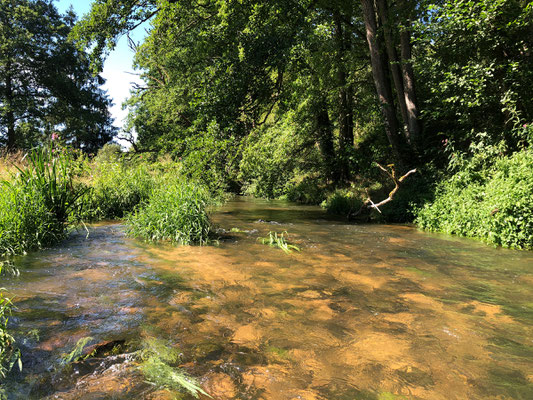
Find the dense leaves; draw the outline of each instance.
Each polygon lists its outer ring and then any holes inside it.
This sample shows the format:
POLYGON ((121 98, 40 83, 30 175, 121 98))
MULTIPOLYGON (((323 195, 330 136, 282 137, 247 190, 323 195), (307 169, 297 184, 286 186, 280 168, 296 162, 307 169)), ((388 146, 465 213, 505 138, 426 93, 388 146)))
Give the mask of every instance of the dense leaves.
POLYGON ((75 22, 75 16, 71 11, 63 16, 59 14, 50 0, 1 0, 0 6, 0 143, 12 150, 18 148, 30 148, 46 141, 53 132, 58 133, 69 143, 88 152, 94 152, 116 135, 116 129, 112 127, 109 111, 110 101, 100 87, 103 82, 101 77, 92 75, 89 69, 89 60, 84 51, 80 51, 67 38, 75 22))

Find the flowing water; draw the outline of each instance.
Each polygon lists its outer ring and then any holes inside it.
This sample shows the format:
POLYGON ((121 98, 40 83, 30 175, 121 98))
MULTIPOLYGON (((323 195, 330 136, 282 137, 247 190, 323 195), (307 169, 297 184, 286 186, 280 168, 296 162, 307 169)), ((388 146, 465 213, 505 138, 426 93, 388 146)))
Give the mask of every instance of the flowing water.
POLYGON ((153 336, 180 350, 182 368, 195 375, 214 399, 379 399, 533 399, 533 253, 491 248, 478 242, 424 233, 407 226, 349 224, 329 219, 318 207, 237 198, 212 215, 218 226, 227 231, 216 246, 192 247, 145 244, 125 237, 121 224, 103 224, 92 227, 88 239, 83 231, 74 235, 60 247, 28 255, 17 260, 21 275, 3 283, 14 297, 18 308, 10 322, 24 354, 24 369, 10 374, 7 391, 12 399, 171 399, 168 393, 145 382, 134 359, 118 354, 75 368, 61 367, 61 357, 72 350, 80 338, 93 337, 91 343, 125 340, 134 351, 135 345, 153 336), (256 238, 267 236, 269 231, 289 232, 290 241, 302 249, 290 254, 261 244, 256 238), (242 232, 229 233, 232 227, 242 232))

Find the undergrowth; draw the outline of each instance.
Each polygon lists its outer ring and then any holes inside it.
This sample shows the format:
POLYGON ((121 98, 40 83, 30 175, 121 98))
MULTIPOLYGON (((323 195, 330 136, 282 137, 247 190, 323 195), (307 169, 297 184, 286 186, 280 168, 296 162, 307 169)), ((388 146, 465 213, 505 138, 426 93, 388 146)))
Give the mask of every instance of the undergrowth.
POLYGON ((419 210, 416 222, 422 229, 481 239, 486 242, 506 247, 524 249, 533 249, 533 168, 533 151, 527 150, 508 156, 480 160, 479 157, 466 162, 452 177, 442 183, 437 190, 435 200, 419 210))

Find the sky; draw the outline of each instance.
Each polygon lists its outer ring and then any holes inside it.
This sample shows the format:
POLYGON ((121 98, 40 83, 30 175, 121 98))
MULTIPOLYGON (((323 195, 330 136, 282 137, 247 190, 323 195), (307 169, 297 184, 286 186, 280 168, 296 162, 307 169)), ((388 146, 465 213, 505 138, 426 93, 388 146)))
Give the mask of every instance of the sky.
MULTIPOLYGON (((127 111, 120 109, 124 100, 129 97, 130 90, 133 82, 141 83, 140 77, 131 74, 140 72, 133 70, 132 66, 134 53, 128 46, 127 37, 123 35, 120 39, 114 51, 110 53, 105 62, 102 77, 106 79, 106 84, 102 87, 107 90, 108 94, 113 100, 114 106, 109 110, 115 120, 114 125, 121 128, 123 119, 127 116, 127 111)), ((91 0, 59 0, 54 3, 62 14, 72 6, 79 19, 90 10, 91 0)), ((137 42, 142 41, 146 34, 145 27, 141 26, 129 35, 137 42)))

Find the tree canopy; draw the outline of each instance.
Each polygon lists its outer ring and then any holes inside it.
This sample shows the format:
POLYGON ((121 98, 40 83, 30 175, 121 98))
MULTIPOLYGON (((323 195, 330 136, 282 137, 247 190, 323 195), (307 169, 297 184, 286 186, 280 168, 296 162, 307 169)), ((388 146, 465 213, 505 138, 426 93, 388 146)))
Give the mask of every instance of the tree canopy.
POLYGON ((9 149, 30 148, 40 143, 53 132, 60 134, 66 142, 90 152, 94 152, 105 143, 111 140, 116 133, 108 109, 112 103, 100 86, 105 82, 102 78, 91 73, 89 59, 84 50, 80 50, 67 38, 76 21, 74 13, 70 11, 65 15, 60 15, 51 1, 46 0, 1 0, 0 5, 0 129, 0 138, 9 149))
POLYGON ((516 151, 525 140, 518 127, 531 120, 533 107, 527 91, 532 82, 531 67, 532 5, 525 1, 458 1, 362 0, 358 2, 295 0, 252 1, 222 0, 180 1, 132 1, 98 0, 93 3, 91 11, 75 28, 73 34, 79 43, 92 49, 93 68, 99 69, 103 58, 119 37, 145 21, 150 20, 147 39, 137 45, 136 65, 140 70, 145 84, 137 89, 128 104, 130 111, 127 129, 138 133, 137 150, 169 152, 240 187, 264 187, 259 180, 268 180, 265 196, 285 192, 288 178, 320 176, 325 184, 348 182, 370 168, 372 162, 396 163, 402 170, 429 162, 444 165, 450 150, 467 151, 480 135, 485 135, 493 144, 503 140, 509 151, 516 151), (290 170, 261 176, 247 176, 245 171, 265 170, 260 166, 270 164, 269 157, 280 160, 273 168, 290 170), (268 155, 250 150, 266 141, 276 144, 268 155))

